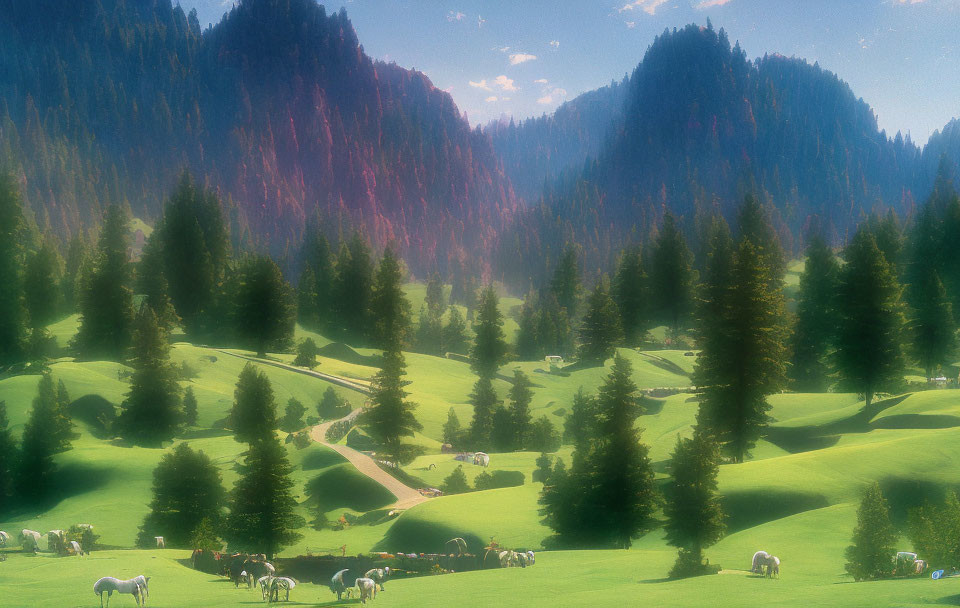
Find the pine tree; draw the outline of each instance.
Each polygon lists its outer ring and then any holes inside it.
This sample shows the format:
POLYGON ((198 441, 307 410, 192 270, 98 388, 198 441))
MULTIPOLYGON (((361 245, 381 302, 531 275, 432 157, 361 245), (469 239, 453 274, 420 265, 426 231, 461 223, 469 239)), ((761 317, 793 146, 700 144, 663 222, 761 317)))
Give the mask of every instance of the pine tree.
POLYGON ((79 235, 70 240, 66 257, 64 272, 61 279, 61 292, 62 310, 64 314, 71 314, 77 311, 82 284, 82 274, 87 271, 89 263, 88 246, 85 240, 79 235))
POLYGON ((26 312, 23 306, 22 278, 20 268, 23 261, 22 236, 25 226, 18 190, 14 181, 9 175, 0 172, 0 283, 3 287, 0 291, 0 367, 22 361, 26 336, 26 312))
POLYGON ((613 284, 612 295, 620 316, 620 323, 623 330, 625 346, 637 347, 645 338, 649 327, 649 319, 647 283, 647 278, 644 272, 641 255, 639 248, 635 247, 625 250, 620 260, 613 284))
POLYGON ((312 338, 307 338, 300 342, 297 348, 297 355, 293 361, 293 365, 312 369, 318 365, 316 358, 319 350, 312 338))
POLYGON ((688 439, 678 438, 669 466, 670 480, 664 490, 665 499, 664 512, 667 522, 665 527, 667 542, 681 550, 677 562, 670 577, 690 576, 704 573, 703 549, 715 544, 722 536, 725 529, 724 515, 717 492, 717 477, 719 470, 719 447, 713 439, 705 433, 696 430, 693 437, 688 439))
POLYGON ((288 401, 283 418, 280 423, 280 429, 286 432, 292 433, 302 429, 305 425, 303 417, 308 409, 298 400, 292 397, 288 401))
POLYGON ((400 350, 389 350, 384 353, 382 368, 373 379, 370 397, 371 406, 359 416, 358 424, 380 445, 379 451, 395 463, 406 464, 412 461, 418 454, 418 447, 404 442, 404 438, 415 436, 415 432, 422 430, 422 425, 414 415, 415 404, 405 400, 409 393, 403 388, 411 383, 403 378, 405 374, 405 360, 400 350))
POLYGON ((328 241, 322 232, 318 231, 308 232, 304 247, 304 276, 309 275, 309 285, 305 285, 302 278, 300 284, 306 297, 312 298, 312 302, 304 302, 301 306, 301 318, 307 320, 308 326, 313 327, 320 331, 327 331, 330 327, 334 320, 334 301, 336 276, 330 246, 328 241))
POLYGON ((542 415, 531 423, 529 432, 526 439, 525 449, 530 451, 551 452, 555 452, 561 447, 561 437, 555 426, 546 415, 542 415))
POLYGON ((277 424, 274 394, 268 377, 251 363, 247 363, 239 376, 234 395, 234 401, 229 418, 230 427, 234 432, 235 439, 240 442, 252 443, 261 439, 273 437, 277 424))
POLYGON ((858 522, 853 534, 852 545, 846 549, 846 569, 857 581, 888 577, 893 573, 895 544, 898 536, 890 520, 888 504, 882 493, 878 483, 874 483, 864 493, 857 515, 858 522))
POLYGON ((425 304, 429 312, 434 315, 441 316, 446 308, 446 304, 443 289, 443 284, 438 274, 434 272, 428 281, 426 288, 425 304))
POLYGON ((780 390, 784 382, 785 371, 784 324, 784 304, 782 290, 774 286, 760 253, 749 240, 742 240, 738 247, 726 292, 719 295, 723 300, 716 322, 721 333, 713 336, 716 329, 702 328, 700 334, 709 337, 701 343, 702 350, 695 367, 693 378, 700 401, 699 423, 715 437, 736 462, 741 462, 758 439, 767 422, 769 406, 767 396, 780 390))
POLYGON ((215 530, 222 520, 226 497, 219 469, 203 451, 193 451, 187 443, 181 443, 164 455, 153 472, 153 498, 150 504, 150 511, 141 524, 136 546, 145 547, 155 546, 154 536, 162 535, 168 548, 192 548, 191 541, 196 528, 204 521, 215 530))
POLYGON ((749 240, 755 248, 763 266, 767 268, 772 287, 776 289, 781 286, 786 267, 786 259, 778 237, 771 223, 767 212, 754 195, 748 195, 738 211, 739 241, 749 240))
POLYGON ((151 237, 145 245, 137 269, 136 292, 144 296, 143 303, 151 308, 156 316, 159 326, 166 332, 171 332, 179 320, 169 294, 169 287, 164 268, 165 264, 161 247, 160 240, 156 237, 151 237))
POLYGON ((899 274, 903 249, 903 237, 896 215, 892 209, 882 218, 873 215, 869 218, 868 223, 869 230, 873 234, 878 247, 895 275, 899 274))
POLYGON ((470 491, 469 483, 463 470, 463 465, 458 465, 456 469, 452 471, 450 475, 445 478, 441 487, 445 494, 458 494, 470 491))
POLYGON ((691 268, 692 255, 680 231, 672 214, 666 213, 658 236, 654 245, 650 259, 649 281, 652 305, 659 319, 667 323, 674 334, 678 333, 692 307, 693 297, 694 274, 691 268))
POLYGON ((198 403, 194 393, 193 388, 188 386, 184 392, 183 401, 183 412, 185 424, 189 426, 194 426, 197 424, 198 414, 198 403))
POLYGON ((385 251, 375 276, 370 306, 373 321, 372 334, 373 344, 376 348, 399 351, 405 343, 409 329, 409 304, 402 290, 403 272, 400 261, 389 246, 385 251))
POLYGON ((532 481, 536 482, 540 482, 545 484, 549 482, 552 472, 552 457, 543 451, 538 457, 535 462, 536 468, 532 475, 532 481))
POLYGON ((369 321, 374 272, 368 245, 359 233, 354 233, 350 241, 341 248, 336 267, 335 295, 334 310, 342 338, 354 344, 364 344, 370 332, 369 321))
POLYGON ((0 517, 6 515, 10 509, 13 497, 14 477, 17 465, 17 449, 10 431, 5 402, 0 399, 0 517))
POLYGON ((168 282, 169 296, 188 336, 195 339, 214 335, 223 324, 223 320, 217 317, 225 271, 230 253, 230 242, 220 203, 215 194, 197 185, 188 173, 184 173, 164 208, 163 218, 158 222, 151 240, 157 238, 164 262, 164 275, 168 282))
POLYGON ((510 413, 512 421, 514 435, 510 443, 510 450, 521 450, 526 448, 531 430, 532 420, 530 409, 533 393, 531 389, 533 385, 528 376, 521 370, 517 369, 514 373, 513 383, 508 393, 510 401, 510 413))
POLYGON ((421 307, 418 319, 417 329, 414 339, 414 345, 417 352, 438 356, 442 356, 443 352, 443 332, 442 317, 431 312, 428 306, 425 304, 421 307))
POLYGON ((583 318, 579 334, 580 344, 578 350, 578 358, 585 363, 596 365, 601 365, 616 353, 616 347, 622 338, 622 330, 620 324, 620 316, 615 303, 609 293, 609 283, 604 277, 596 286, 587 302, 587 311, 583 318))
POLYGON ((911 345, 914 356, 924 370, 927 378, 932 378, 937 368, 951 363, 957 346, 956 335, 956 326, 950 302, 943 284, 935 270, 931 270, 928 275, 920 279, 920 284, 910 286, 916 294, 909 327, 912 335, 911 345))
POLYGON ((166 334, 159 326, 153 310, 148 306, 143 306, 137 318, 133 351, 133 374, 130 389, 121 407, 121 412, 117 422, 120 433, 123 437, 137 444, 155 446, 173 438, 183 420, 181 405, 181 390, 177 380, 177 372, 169 360, 169 346, 166 334))
POLYGON ((302 271, 299 279, 297 283, 297 306, 298 320, 304 327, 315 329, 319 327, 319 313, 317 309, 317 289, 315 277, 313 271, 310 267, 305 267, 302 271))
POLYGON ((471 365, 475 373, 483 378, 492 378, 497 372, 500 366, 505 360, 508 350, 503 331, 503 318, 498 306, 498 298, 493 286, 489 286, 481 292, 477 313, 477 318, 474 324, 475 339, 470 354, 472 360, 471 365))
MULTIPOLYGON (((54 399, 55 405, 53 420, 53 425, 49 430, 57 446, 57 451, 65 451, 70 449, 72 441, 80 437, 80 434, 74 431, 74 424, 69 409, 72 402, 65 385, 62 379, 57 381, 56 391, 54 399)), ((50 381, 52 384, 52 377, 50 381)))
POLYGON ((839 321, 837 338, 836 363, 843 385, 864 395, 868 408, 878 390, 895 386, 902 381, 904 366, 902 351, 902 330, 904 322, 901 300, 901 289, 891 269, 870 233, 862 227, 843 253, 847 264, 841 270, 838 298, 839 321))
POLYGON ((456 306, 450 306, 450 311, 447 324, 443 329, 442 336, 442 341, 444 349, 448 352, 459 353, 461 354, 466 353, 469 347, 469 339, 467 333, 467 326, 462 314, 456 306))
POLYGON ((470 443, 480 449, 486 448, 490 443, 494 413, 499 402, 496 392, 489 377, 481 376, 475 384, 470 399, 473 409, 473 416, 470 429, 470 443))
POLYGON ((71 446, 56 429, 63 429, 65 424, 62 418, 64 413, 58 400, 52 377, 48 374, 44 374, 39 382, 37 395, 33 400, 31 412, 23 431, 20 454, 15 481, 16 496, 28 505, 38 505, 51 496, 53 488, 56 465, 53 459, 55 454, 69 450, 71 446))
POLYGON ((225 538, 232 550, 247 552, 264 552, 269 560, 282 549, 295 543, 302 535, 295 530, 306 525, 304 518, 297 514, 297 501, 292 492, 295 483, 291 477, 293 469, 288 460, 286 451, 277 438, 266 436, 253 441, 245 455, 239 478, 231 494, 230 511, 225 529, 225 538))
POLYGON ((268 349, 283 350, 292 343, 296 317, 296 306, 292 288, 285 280, 278 266, 268 257, 258 256, 248 260, 241 269, 239 287, 235 296, 234 315, 237 331, 247 344, 253 347, 260 357, 265 357, 268 349))
POLYGON ((31 327, 35 329, 43 328, 52 323, 57 317, 61 309, 60 296, 60 262, 58 254, 51 244, 45 241, 41 248, 28 258, 24 272, 23 281, 24 298, 30 321, 31 327))
POLYGON ((565 309, 570 317, 576 317, 581 288, 578 251, 574 246, 568 245, 564 250, 552 278, 550 286, 552 293, 556 298, 561 309, 565 309))
POLYGON ((640 442, 639 432, 633 424, 638 412, 637 388, 632 379, 632 367, 627 359, 617 354, 611 372, 599 390, 597 400, 598 422, 598 435, 588 459, 588 467, 592 471, 594 482, 587 499, 598 519, 598 536, 618 548, 629 548, 633 538, 652 527, 654 510, 658 504, 658 497, 654 482, 654 474, 648 454, 648 447, 640 442))
POLYGON ((521 311, 516 338, 515 351, 518 359, 522 361, 537 361, 543 356, 543 349, 540 342, 538 331, 538 324, 539 316, 542 312, 535 309, 532 294, 527 296, 521 311))
MULTIPOLYGON (((597 429, 597 420, 596 401, 594 397, 585 393, 582 386, 574 396, 570 413, 564 422, 563 442, 581 447, 586 446, 596 437, 597 429)), ((580 453, 586 453, 584 448, 580 453)))
POLYGON ((443 442, 455 447, 459 446, 462 436, 461 424, 455 410, 451 407, 448 411, 448 417, 443 427, 442 434, 443 442))
POLYGON ((74 339, 74 345, 82 356, 92 359, 105 358, 118 361, 124 358, 131 341, 134 321, 133 294, 131 287, 131 266, 128 258, 129 220, 120 207, 114 206, 108 209, 101 229, 96 260, 86 279, 80 304, 81 324, 78 332, 74 339))
POLYGON ((498 404, 494 410, 491 423, 490 443, 493 447, 493 451, 498 452, 507 452, 512 451, 514 444, 516 434, 513 420, 510 411, 503 404, 498 404))
POLYGON ((317 406, 318 417, 322 420, 333 420, 338 419, 350 413, 351 409, 350 404, 343 400, 331 386, 326 389, 321 401, 317 406))
POLYGON ((834 255, 821 238, 813 237, 809 243, 804 271, 800 278, 796 321, 792 337, 793 356, 790 374, 795 389, 802 392, 822 392, 827 389, 830 370, 829 356, 833 347, 838 322, 836 297, 840 270, 834 255))

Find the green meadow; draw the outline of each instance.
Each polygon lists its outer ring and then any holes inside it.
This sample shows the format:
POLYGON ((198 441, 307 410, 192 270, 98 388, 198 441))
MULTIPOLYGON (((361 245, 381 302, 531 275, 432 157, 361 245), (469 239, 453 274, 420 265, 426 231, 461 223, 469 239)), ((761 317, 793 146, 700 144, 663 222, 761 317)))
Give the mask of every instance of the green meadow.
MULTIPOLYGON (((396 606, 489 606, 520 602, 529 606, 710 606, 884 606, 959 605, 960 591, 954 580, 906 579, 856 584, 845 573, 843 551, 849 543, 860 493, 866 485, 879 480, 890 502, 895 523, 902 524, 909 508, 937 498, 960 483, 960 391, 938 390, 886 397, 867 410, 855 394, 782 394, 771 397, 771 427, 745 463, 721 465, 720 488, 728 518, 728 534, 706 554, 724 569, 717 575, 673 582, 665 578, 676 554, 659 529, 646 534, 628 551, 540 551, 551 531, 541 523, 537 502, 541 484, 532 480, 537 453, 491 454, 490 469, 524 473, 522 486, 434 498, 398 514, 389 514, 395 497, 331 449, 315 443, 301 450, 287 443, 301 515, 312 523, 321 512, 332 523, 344 516, 350 524, 343 529, 305 527, 301 539, 280 557, 341 551, 438 552, 449 537, 462 536, 476 553, 492 539, 506 547, 538 550, 537 564, 531 568, 482 571, 390 581, 377 604, 396 606), (782 558, 782 578, 770 581, 746 573, 752 553, 761 548, 782 558)), ((190 570, 183 550, 132 550, 138 527, 150 507, 152 471, 166 449, 135 448, 100 436, 88 413, 101 405, 119 406, 129 386, 123 364, 61 358, 50 366, 55 379, 63 381, 72 397, 79 438, 59 457, 58 499, 38 512, 18 512, 0 526, 15 537, 0 565, 0 606, 72 607, 97 605, 91 584, 101 576, 151 575, 150 606, 233 606, 259 602, 259 592, 233 589, 224 579, 190 570), (93 524, 105 548, 84 558, 21 555, 14 539, 22 527, 44 532, 77 523, 93 524)), ((226 488, 232 487, 243 448, 223 426, 240 372, 251 353, 176 342, 171 357, 194 373, 183 385, 192 387, 199 403, 199 422, 178 439, 208 454, 220 468, 226 488)), ((427 486, 438 486, 461 463, 440 452, 443 424, 452 406, 465 426, 471 418, 469 397, 475 378, 465 362, 407 352, 410 398, 425 429, 416 439, 427 451, 403 470, 427 486)), ((636 420, 660 478, 678 437, 689 434, 698 409, 689 381, 695 357, 686 350, 621 351, 633 364, 635 382, 643 389, 662 389, 644 400, 645 412, 636 420)), ((596 391, 608 369, 588 368, 558 375, 542 362, 514 362, 504 365, 494 386, 505 399, 513 369, 523 369, 534 382, 533 416, 545 414, 560 428, 577 390, 596 391)), ((356 407, 363 406, 365 395, 283 367, 255 363, 270 377, 280 411, 291 397, 302 401, 312 416, 324 392, 330 387, 356 407)), ((298 338, 312 337, 323 348, 316 371, 365 384, 378 371, 368 358, 376 352, 333 345, 325 337, 297 328, 298 338)), ((6 402, 13 433, 20 434, 40 377, 27 375, 0 378, 0 399, 6 402)), ((292 605, 337 605, 327 588, 304 583, 290 594, 292 605)), ((77 329, 76 317, 68 317, 49 328, 62 346, 77 329)), ((415 311, 423 286, 407 286, 415 311)), ((462 463, 471 485, 482 468, 462 463)), ((114 606, 134 605, 130 596, 113 597, 114 606)), ((293 355, 277 353, 269 359, 290 364, 293 355)), ((569 462, 571 447, 565 446, 555 455, 569 462)), ((904 537, 899 548, 911 549, 904 537)))

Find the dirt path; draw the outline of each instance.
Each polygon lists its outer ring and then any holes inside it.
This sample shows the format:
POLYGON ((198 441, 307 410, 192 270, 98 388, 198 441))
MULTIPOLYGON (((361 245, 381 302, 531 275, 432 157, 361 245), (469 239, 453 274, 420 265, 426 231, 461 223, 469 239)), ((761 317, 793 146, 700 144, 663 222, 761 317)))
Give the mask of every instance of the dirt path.
POLYGON ((268 360, 252 356, 243 355, 221 349, 210 349, 223 354, 243 359, 265 365, 276 367, 301 374, 315 377, 339 386, 365 394, 371 393, 369 387, 345 378, 290 365, 282 362, 268 360))
MULTIPOLYGON (((335 421, 330 421, 312 427, 310 433, 312 439, 332 449, 342 455, 362 473, 382 485, 395 495, 397 501, 390 506, 394 509, 406 509, 428 500, 415 489, 407 486, 381 469, 372 458, 345 445, 328 443, 326 439, 326 431, 335 421)), ((361 411, 358 407, 340 420, 353 420, 361 411)))
MULTIPOLYGON (((388 489, 398 499, 390 508, 397 509, 406 509, 428 500, 415 489, 407 486, 381 469, 372 458, 348 446, 328 443, 326 439, 326 430, 338 420, 322 423, 311 428, 310 435, 313 440, 334 450, 342 455, 362 473, 388 489)), ((324 380, 333 384, 368 395, 371 391, 368 387, 341 377, 302 368, 283 363, 235 353, 221 349, 211 349, 223 354, 247 360, 264 365, 268 365, 324 380)), ((353 420, 361 411, 358 407, 340 420, 353 420)))

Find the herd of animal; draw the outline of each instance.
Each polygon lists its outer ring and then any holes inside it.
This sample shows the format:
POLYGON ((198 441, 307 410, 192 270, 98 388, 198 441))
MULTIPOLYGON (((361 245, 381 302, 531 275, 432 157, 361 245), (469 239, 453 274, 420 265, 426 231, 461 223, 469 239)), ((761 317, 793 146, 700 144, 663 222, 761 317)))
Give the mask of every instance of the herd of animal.
POLYGON ((370 569, 362 576, 355 579, 354 585, 347 585, 345 576, 349 569, 339 570, 331 579, 330 588, 332 592, 337 594, 338 601, 342 600, 343 596, 347 595, 348 599, 352 597, 353 588, 356 587, 362 604, 366 604, 367 600, 376 598, 378 584, 380 591, 384 591, 384 583, 392 571, 389 567, 370 569))
MULTIPOLYGON (((47 550, 60 555, 71 555, 82 556, 86 554, 79 542, 72 540, 68 540, 66 531, 60 530, 52 530, 47 533, 47 550)), ((18 541, 23 551, 37 553, 40 549, 40 544, 43 537, 39 532, 28 529, 22 529, 18 536, 18 541)), ((5 547, 10 543, 11 537, 7 532, 0 530, 0 548, 5 547)), ((79 528, 93 528, 88 524, 79 524, 79 528)))
POLYGON ((535 565, 535 554, 532 550, 524 552, 506 550, 499 552, 498 556, 501 568, 516 567, 525 567, 535 565))

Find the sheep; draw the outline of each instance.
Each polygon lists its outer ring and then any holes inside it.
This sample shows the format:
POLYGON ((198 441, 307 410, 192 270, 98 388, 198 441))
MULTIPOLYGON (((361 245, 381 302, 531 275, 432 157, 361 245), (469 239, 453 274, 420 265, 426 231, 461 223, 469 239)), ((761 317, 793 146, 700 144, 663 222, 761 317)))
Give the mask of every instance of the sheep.
POLYGON ((0 530, 0 547, 6 547, 8 542, 12 539, 7 532, 0 530))
POLYGON ((68 545, 70 550, 74 554, 78 556, 83 556, 85 554, 80 545, 77 541, 69 541, 68 545))
POLYGON ((368 598, 375 599, 376 595, 376 585, 375 581, 369 578, 358 578, 356 581, 356 585, 360 592, 361 603, 365 605, 368 598))
POLYGON ((373 580, 378 583, 380 587, 380 591, 384 591, 384 585, 385 581, 390 574, 390 570, 389 566, 384 568, 372 569, 366 572, 365 577, 373 580))
POLYGON ((345 584, 343 577, 348 570, 349 569, 344 569, 337 572, 331 579, 330 587, 332 592, 337 594, 337 600, 340 601, 344 592, 346 592, 348 588, 345 584))
POLYGON ((279 590, 285 590, 285 597, 284 601, 289 601, 290 590, 296 587, 297 581, 291 578, 290 577, 279 577, 271 577, 268 595, 268 602, 276 601, 279 602, 279 590))

